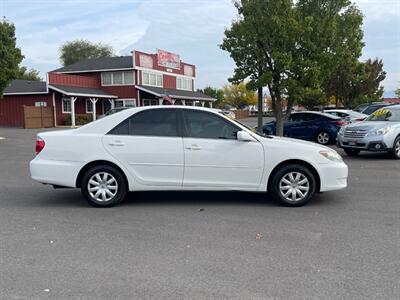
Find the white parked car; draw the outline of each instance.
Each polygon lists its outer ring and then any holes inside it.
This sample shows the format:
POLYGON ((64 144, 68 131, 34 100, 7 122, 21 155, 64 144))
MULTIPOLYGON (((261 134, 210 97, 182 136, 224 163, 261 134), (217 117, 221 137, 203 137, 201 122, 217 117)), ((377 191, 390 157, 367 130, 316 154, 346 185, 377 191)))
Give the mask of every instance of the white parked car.
POLYGON ((211 109, 179 106, 153 106, 128 109, 93 122, 77 129, 39 133, 36 142, 36 156, 30 163, 31 178, 39 182, 60 187, 80 188, 87 201, 94 206, 104 207, 111 206, 123 200, 129 191, 172 190, 234 190, 260 192, 269 192, 273 198, 288 206, 301 206, 310 200, 315 193, 345 188, 347 184, 348 168, 338 153, 329 148, 313 143, 286 138, 266 137, 257 134, 243 125, 211 109))
POLYGON ((368 115, 356 111, 344 109, 329 109, 324 111, 324 112, 335 116, 337 116, 351 123, 358 122, 365 120, 368 116, 368 115))

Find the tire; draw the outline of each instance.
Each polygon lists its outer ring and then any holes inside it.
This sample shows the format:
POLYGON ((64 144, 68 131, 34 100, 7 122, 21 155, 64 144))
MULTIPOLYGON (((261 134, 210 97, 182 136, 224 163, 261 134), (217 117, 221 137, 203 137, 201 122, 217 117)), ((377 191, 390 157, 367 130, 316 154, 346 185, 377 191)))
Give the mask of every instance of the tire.
POLYGON ((398 136, 395 140, 393 145, 393 149, 391 153, 392 157, 396 159, 400 159, 400 136, 398 136))
POLYGON ((351 157, 357 156, 360 152, 362 150, 351 148, 343 148, 344 152, 349 156, 353 156, 351 157))
POLYGON ((331 140, 330 136, 327 132, 323 131, 319 132, 316 136, 316 142, 322 145, 328 145, 331 140))
POLYGON ((307 167, 296 164, 284 165, 274 173, 268 189, 273 199, 284 206, 297 207, 305 205, 313 196, 316 191, 316 179, 314 175, 307 167), (293 188, 292 184, 296 187, 294 195, 293 192, 293 188), (298 191, 304 194, 302 197, 298 191), (289 195, 285 196, 286 192, 289 195), (304 184, 298 184, 302 182, 304 184))
POLYGON ((119 170, 113 167, 105 165, 100 165, 92 168, 87 171, 82 178, 81 185, 81 193, 89 204, 95 207, 110 207, 123 201, 127 192, 127 185, 125 179, 119 170), (96 189, 99 185, 100 187, 96 189))

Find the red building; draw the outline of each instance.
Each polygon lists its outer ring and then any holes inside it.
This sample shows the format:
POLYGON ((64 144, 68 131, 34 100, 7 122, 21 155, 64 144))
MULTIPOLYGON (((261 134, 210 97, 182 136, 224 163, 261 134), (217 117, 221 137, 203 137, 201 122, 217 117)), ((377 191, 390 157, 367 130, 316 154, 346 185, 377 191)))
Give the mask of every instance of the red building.
POLYGON ((57 69, 48 73, 46 82, 15 80, 5 89, 3 99, 0 99, 0 125, 7 126, 24 126, 23 106, 43 106, 52 107, 54 116, 54 126, 66 125, 66 120, 70 120, 73 127, 76 123, 77 116, 85 116, 93 119, 114 107, 129 106, 164 105, 192 105, 212 107, 212 103, 215 99, 195 91, 196 66, 181 61, 179 55, 157 49, 157 54, 150 54, 138 51, 133 51, 131 56, 112 57, 84 60, 68 66, 57 69))

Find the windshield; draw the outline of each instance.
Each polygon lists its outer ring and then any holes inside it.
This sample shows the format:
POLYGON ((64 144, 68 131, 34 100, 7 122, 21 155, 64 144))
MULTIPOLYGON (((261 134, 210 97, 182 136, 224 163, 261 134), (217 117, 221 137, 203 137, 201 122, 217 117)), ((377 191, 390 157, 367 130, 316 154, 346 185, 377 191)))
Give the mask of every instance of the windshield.
POLYGON ((372 113, 366 120, 367 121, 387 121, 400 122, 400 109, 389 108, 385 107, 386 108, 382 108, 372 113))

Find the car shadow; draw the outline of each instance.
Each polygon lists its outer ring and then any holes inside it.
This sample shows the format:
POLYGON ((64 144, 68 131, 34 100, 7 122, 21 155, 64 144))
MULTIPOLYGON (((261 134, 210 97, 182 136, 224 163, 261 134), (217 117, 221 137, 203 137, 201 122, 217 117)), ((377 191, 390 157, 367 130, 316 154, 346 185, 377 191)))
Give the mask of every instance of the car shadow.
MULTIPOLYGON (((285 207, 274 201, 267 193, 232 191, 223 192, 219 191, 140 191, 136 192, 129 192, 125 200, 115 207, 123 206, 127 207, 132 206, 138 207, 165 206, 205 205, 210 206, 214 205, 219 206, 223 205, 230 206, 240 206, 281 207, 285 207)), ((87 203, 81 194, 79 189, 58 189, 56 190, 50 189, 27 202, 13 201, 11 206, 29 206, 33 208, 42 207, 50 207, 57 208, 62 207, 67 208, 92 208, 87 203)), ((310 202, 303 207, 314 206, 327 206, 334 205, 336 196, 332 193, 319 194, 317 193, 310 202)))
POLYGON ((247 204, 265 206, 265 205, 272 206, 278 205, 269 197, 264 193, 240 192, 238 191, 226 192, 194 191, 148 191, 144 192, 140 191, 141 192, 130 192, 122 205, 148 206, 155 205, 167 205, 169 206, 174 205, 178 206, 183 205, 201 204, 206 205, 249 205, 247 204))

